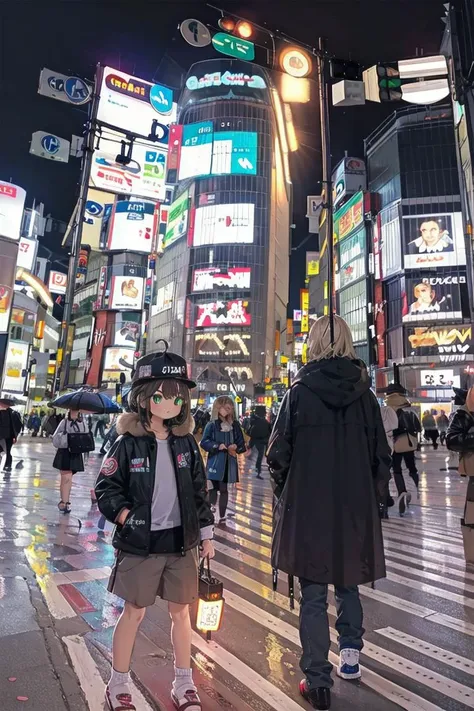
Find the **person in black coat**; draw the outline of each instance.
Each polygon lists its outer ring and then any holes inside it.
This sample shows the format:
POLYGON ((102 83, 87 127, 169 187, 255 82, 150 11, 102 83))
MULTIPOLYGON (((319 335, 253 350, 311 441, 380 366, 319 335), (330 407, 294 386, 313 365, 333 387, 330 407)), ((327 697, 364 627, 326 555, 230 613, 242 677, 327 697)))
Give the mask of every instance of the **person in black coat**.
POLYGON ((11 453, 12 447, 16 442, 18 436, 22 428, 22 419, 18 412, 12 410, 8 404, 0 402, 0 455, 2 450, 5 451, 6 456, 4 466, 4 472, 10 472, 12 468, 12 455, 11 453))
POLYGON ((270 439, 267 460, 273 482, 275 498, 272 556, 273 568, 299 577, 301 589, 300 633, 303 650, 301 666, 306 678, 300 683, 300 692, 316 709, 330 708, 331 665, 328 661, 330 643, 327 603, 328 584, 334 584, 338 615, 336 626, 339 636, 340 658, 338 675, 346 679, 360 678, 359 653, 363 645, 363 614, 357 586, 385 577, 386 573, 379 509, 386 503, 390 473, 390 453, 378 403, 370 388, 370 382, 365 365, 356 358, 349 327, 343 319, 334 315, 334 340, 331 346, 329 317, 323 316, 315 322, 310 332, 308 344, 309 363, 300 370, 283 401, 270 439))

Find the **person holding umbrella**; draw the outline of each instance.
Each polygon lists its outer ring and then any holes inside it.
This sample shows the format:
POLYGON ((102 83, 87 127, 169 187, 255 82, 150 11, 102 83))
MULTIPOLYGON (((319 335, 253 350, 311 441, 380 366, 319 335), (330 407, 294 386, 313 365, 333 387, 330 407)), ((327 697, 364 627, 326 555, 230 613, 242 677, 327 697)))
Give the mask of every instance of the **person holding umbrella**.
POLYGON ((0 453, 3 449, 6 455, 4 466, 4 472, 11 472, 12 466, 12 455, 11 453, 12 447, 16 442, 19 434, 22 428, 22 419, 18 412, 14 411, 11 407, 16 401, 9 399, 2 399, 0 402, 0 453))

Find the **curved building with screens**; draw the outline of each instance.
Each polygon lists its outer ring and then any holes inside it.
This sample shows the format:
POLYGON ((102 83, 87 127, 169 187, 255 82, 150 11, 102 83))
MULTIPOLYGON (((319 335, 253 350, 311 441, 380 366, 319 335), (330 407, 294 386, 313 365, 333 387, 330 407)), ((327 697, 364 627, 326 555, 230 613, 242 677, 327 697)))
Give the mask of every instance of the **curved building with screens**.
POLYGON ((283 107, 268 73, 255 65, 235 60, 210 60, 193 65, 189 71, 179 105, 178 125, 171 129, 168 181, 176 184, 174 201, 169 210, 167 228, 162 240, 158 269, 157 293, 151 315, 150 339, 166 338, 174 349, 181 350, 192 364, 192 375, 199 380, 201 391, 211 396, 228 392, 253 397, 255 384, 276 376, 281 332, 285 329, 288 295, 289 243, 291 188, 283 107))

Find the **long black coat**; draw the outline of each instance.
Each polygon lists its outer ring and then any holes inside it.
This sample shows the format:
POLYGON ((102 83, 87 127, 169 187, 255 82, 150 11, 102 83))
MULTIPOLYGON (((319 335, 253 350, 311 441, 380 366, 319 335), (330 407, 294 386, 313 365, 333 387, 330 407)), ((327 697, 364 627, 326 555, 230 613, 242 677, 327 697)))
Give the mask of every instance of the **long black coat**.
POLYGON ((370 582, 386 576, 379 507, 386 499, 390 470, 390 453, 378 404, 371 390, 367 372, 362 362, 342 358, 310 363, 301 370, 283 401, 270 441, 267 457, 276 498, 272 552, 272 567, 314 582, 350 586, 370 582))

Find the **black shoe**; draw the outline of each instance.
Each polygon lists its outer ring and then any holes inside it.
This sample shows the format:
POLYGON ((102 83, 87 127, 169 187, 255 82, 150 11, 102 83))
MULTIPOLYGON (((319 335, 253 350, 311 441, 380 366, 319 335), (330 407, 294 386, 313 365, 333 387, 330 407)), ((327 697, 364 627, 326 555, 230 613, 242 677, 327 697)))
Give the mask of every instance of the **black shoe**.
POLYGON ((299 689, 301 696, 316 709, 323 711, 330 709, 331 703, 331 696, 330 689, 325 687, 309 690, 308 685, 306 680, 301 680, 299 689))
POLYGON ((5 466, 3 470, 4 472, 9 473, 12 471, 12 467, 10 466, 5 466))
POLYGON ((106 451, 102 449, 100 449, 99 452, 99 454, 104 455, 106 454, 106 451))
POLYGON ((263 478, 260 473, 257 473, 256 478, 262 480, 263 480, 263 478))

